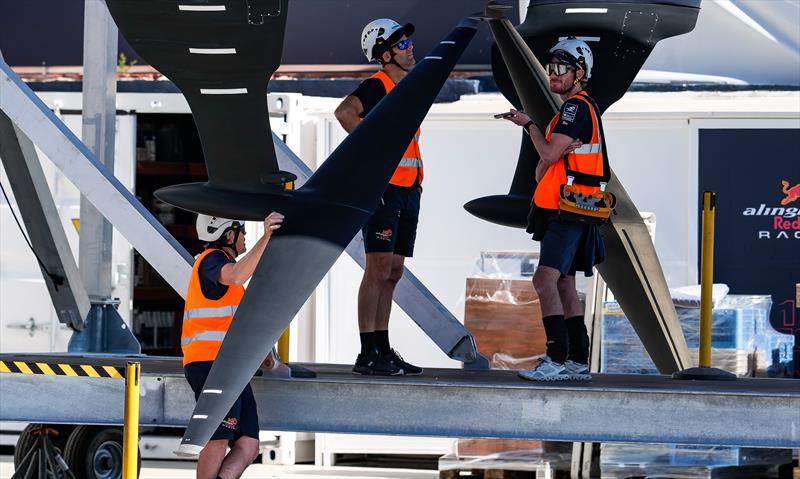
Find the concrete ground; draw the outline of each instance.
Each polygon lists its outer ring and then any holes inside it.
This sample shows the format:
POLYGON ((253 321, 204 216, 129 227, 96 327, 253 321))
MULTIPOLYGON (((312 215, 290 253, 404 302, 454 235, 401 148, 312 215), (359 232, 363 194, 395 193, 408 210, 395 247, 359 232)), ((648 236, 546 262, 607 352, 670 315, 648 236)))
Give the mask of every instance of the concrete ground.
MULTIPOLYGON (((346 467, 335 467, 327 468, 310 465, 280 466, 254 464, 247 469, 241 479, 264 479, 277 478, 300 479, 397 479, 427 479, 438 478, 438 471, 424 471, 401 469, 362 468, 346 467)), ((194 462, 184 461, 143 461, 139 479, 194 479, 194 462)), ((13 456, 0 456, 0 479, 10 479, 13 473, 13 456)))

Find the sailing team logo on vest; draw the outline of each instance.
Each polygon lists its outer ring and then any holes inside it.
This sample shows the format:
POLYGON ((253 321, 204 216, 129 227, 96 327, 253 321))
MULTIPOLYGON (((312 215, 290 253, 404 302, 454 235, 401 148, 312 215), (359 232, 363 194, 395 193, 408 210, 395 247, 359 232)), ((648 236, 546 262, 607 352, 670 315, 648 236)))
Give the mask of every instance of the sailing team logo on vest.
POLYGON ((746 207, 742 212, 742 216, 749 217, 769 217, 769 224, 765 221, 757 233, 758 240, 774 240, 800 239, 800 207, 786 207, 800 199, 800 183, 791 186, 789 181, 781 180, 781 195, 776 195, 776 200, 779 200, 780 206, 769 206, 763 203, 756 207, 746 207))

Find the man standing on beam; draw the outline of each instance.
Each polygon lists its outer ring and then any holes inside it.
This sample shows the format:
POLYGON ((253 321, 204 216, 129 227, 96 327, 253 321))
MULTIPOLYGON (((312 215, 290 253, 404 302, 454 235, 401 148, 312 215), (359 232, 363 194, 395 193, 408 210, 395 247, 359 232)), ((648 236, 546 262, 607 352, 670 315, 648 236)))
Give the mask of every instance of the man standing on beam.
MULTIPOLYGON (((412 257, 419 214, 423 175, 423 165, 418 141, 420 134, 419 128, 392 177, 376 210, 362 229, 366 255, 366 264, 358 295, 358 315, 361 349, 353 369, 353 373, 365 375, 420 375, 422 369, 405 361, 390 346, 388 328, 394 290, 403 273, 405 257, 412 257)), ((380 62, 381 69, 364 82, 336 108, 335 116, 346 131, 350 134, 381 99, 387 95, 415 64, 413 43, 410 37, 414 32, 414 26, 410 23, 403 26, 390 19, 377 19, 366 25, 361 36, 362 49, 369 62, 380 62)))
POLYGON ((550 50, 551 58, 546 67, 551 91, 560 95, 564 103, 543 134, 538 127, 525 113, 514 110, 509 120, 525 129, 540 157, 536 170, 537 185, 529 217, 528 232, 533 234, 533 239, 541 242, 539 264, 533 278, 533 284, 539 298, 547 341, 547 353, 535 368, 518 373, 521 378, 534 381, 575 380, 589 380, 589 339, 584 321, 584 312, 576 291, 575 272, 581 270, 587 277, 593 275, 593 267, 605 260, 605 248, 597 224, 566 217, 559 212, 562 185, 574 185, 582 195, 590 195, 604 189, 601 177, 608 173, 599 114, 594 102, 584 90, 592 72, 593 56, 587 43, 573 36, 560 41, 550 50))

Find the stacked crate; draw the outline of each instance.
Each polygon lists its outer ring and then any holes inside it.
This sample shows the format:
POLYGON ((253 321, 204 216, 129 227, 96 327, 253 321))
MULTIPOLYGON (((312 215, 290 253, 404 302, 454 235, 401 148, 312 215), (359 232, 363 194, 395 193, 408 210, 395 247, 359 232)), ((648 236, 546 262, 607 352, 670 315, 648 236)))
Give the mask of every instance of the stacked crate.
MULTIPOLYGON (((703 479, 721 477, 747 478, 758 477, 777 477, 778 465, 791 463, 791 451, 726 447, 661 444, 616 444, 608 443, 601 446, 601 469, 603 478, 612 479, 634 477, 694 478, 703 479)), ((792 336, 781 334, 771 328, 768 317, 771 305, 770 296, 748 296, 728 295, 714 309, 712 315, 712 366, 734 373, 738 376, 765 376, 790 359, 794 341, 792 336)), ((605 373, 630 374, 659 374, 656 368, 617 302, 607 302, 604 307, 602 327, 601 371, 605 373)), ((694 364, 697 364, 699 344, 699 308, 677 308, 678 315, 694 364)))

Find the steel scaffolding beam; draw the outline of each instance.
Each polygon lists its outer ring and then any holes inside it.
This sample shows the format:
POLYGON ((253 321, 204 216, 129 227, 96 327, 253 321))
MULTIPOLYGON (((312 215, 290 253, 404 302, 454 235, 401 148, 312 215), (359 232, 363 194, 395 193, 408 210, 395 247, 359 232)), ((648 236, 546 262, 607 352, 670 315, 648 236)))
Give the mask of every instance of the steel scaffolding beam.
MULTIPOLYGON (((742 378, 732 382, 692 382, 671 380, 668 376, 622 375, 593 375, 592 381, 576 383, 532 383, 517 379, 515 371, 434 369, 419 377, 376 378, 354 378, 348 366, 303 364, 317 373, 316 379, 279 379, 256 377, 251 382, 259 406, 261 429, 272 430, 375 434, 532 439, 563 441, 658 443, 784 448, 800 448, 800 390, 792 380, 742 378)), ((72 423, 121 424, 123 416, 123 380, 16 374, 3 374, 0 392, 0 420, 72 423), (71 408, 49 399, 57 393, 71 408)), ((180 371, 179 359, 171 358, 156 367, 143 360, 141 423, 157 426, 185 426, 194 405, 194 396, 180 371)))

